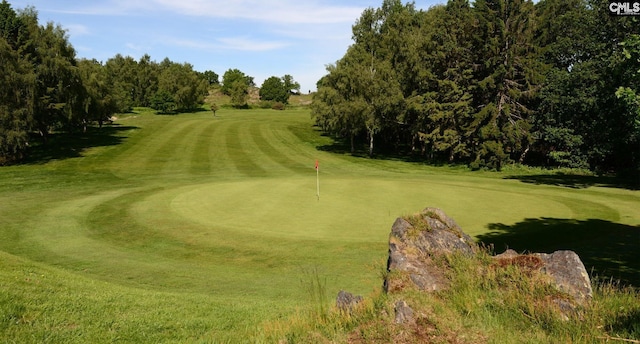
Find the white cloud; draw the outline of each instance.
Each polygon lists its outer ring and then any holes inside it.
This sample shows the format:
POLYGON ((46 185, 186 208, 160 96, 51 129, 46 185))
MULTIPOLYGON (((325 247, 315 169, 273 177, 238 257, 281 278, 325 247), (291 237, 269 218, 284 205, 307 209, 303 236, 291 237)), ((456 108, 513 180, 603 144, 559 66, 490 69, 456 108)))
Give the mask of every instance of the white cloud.
POLYGON ((139 45, 132 43, 127 43, 126 42, 125 47, 131 50, 141 52, 141 51, 145 51, 148 47, 142 46, 143 45, 139 45))
POLYGON ((325 1, 274 0, 270 1, 258 0, 231 0, 227 1, 195 0, 109 0, 104 2, 86 2, 80 5, 63 9, 45 10, 60 13, 84 15, 130 15, 143 16, 163 11, 192 16, 231 19, 241 19, 271 23, 286 24, 320 24, 351 23, 362 13, 364 7, 360 6, 341 5, 329 4, 325 1))
POLYGON ((274 42, 264 41, 258 41, 243 37, 230 37, 228 38, 219 38, 216 40, 222 44, 222 48, 235 50, 246 51, 266 51, 279 49, 288 46, 289 44, 282 42, 272 41, 274 42))
POLYGON ((167 10, 193 16, 203 16, 216 18, 243 19, 267 22, 275 22, 281 24, 325 24, 345 22, 351 22, 361 14, 363 8, 352 6, 341 6, 321 4, 317 2, 290 0, 276 0, 272 1, 254 0, 214 1, 200 0, 153 0, 152 2, 157 4, 156 8, 163 8, 167 10))
POLYGON ((67 30, 70 36, 78 37, 79 36, 89 35, 91 33, 89 28, 87 26, 80 24, 66 24, 62 27, 67 30))
POLYGON ((98 15, 105 16, 140 14, 152 9, 151 2, 132 0, 111 0, 106 2, 87 2, 77 6, 64 7, 64 9, 51 9, 46 6, 42 7, 38 8, 47 12, 80 15, 98 15))
POLYGON ((236 37, 216 38, 213 43, 209 42, 195 40, 176 38, 168 38, 164 37, 161 41, 174 46, 207 51, 226 50, 245 51, 256 52, 276 50, 289 46, 289 43, 274 41, 265 41, 255 40, 245 37, 236 37))

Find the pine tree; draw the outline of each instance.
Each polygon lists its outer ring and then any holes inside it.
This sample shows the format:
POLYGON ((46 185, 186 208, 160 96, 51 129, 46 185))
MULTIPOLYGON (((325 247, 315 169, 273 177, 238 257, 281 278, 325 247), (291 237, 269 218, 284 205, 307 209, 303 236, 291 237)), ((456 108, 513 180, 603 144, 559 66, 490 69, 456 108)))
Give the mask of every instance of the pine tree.
POLYGON ((476 73, 477 84, 474 94, 474 104, 478 110, 473 123, 477 139, 474 166, 485 166, 499 170, 504 163, 513 159, 523 161, 532 141, 530 117, 533 110, 531 103, 534 99, 542 77, 540 73, 542 69, 538 62, 533 38, 535 20, 533 3, 525 0, 479 0, 474 3, 474 10, 477 27, 474 42, 477 53, 476 62, 479 67, 476 73))

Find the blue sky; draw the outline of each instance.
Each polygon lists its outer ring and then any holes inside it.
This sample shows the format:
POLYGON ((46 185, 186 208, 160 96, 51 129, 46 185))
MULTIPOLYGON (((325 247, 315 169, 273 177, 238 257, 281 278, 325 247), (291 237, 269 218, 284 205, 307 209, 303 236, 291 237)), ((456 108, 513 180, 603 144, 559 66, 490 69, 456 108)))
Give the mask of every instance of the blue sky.
MULTIPOLYGON (((68 30, 69 40, 76 50, 78 58, 93 58, 104 62, 118 53, 138 59, 146 53, 158 62, 167 57, 175 62, 189 62, 198 71, 212 70, 221 75, 230 68, 236 68, 253 77, 259 87, 267 77, 289 74, 302 85, 301 91, 315 90, 316 81, 325 74, 325 65, 332 63, 342 57, 351 43, 351 27, 365 8, 381 6, 382 0, 357 0, 349 1, 327 0, 110 0, 78 1, 74 0, 8 0, 14 9, 21 9, 27 6, 35 6, 41 23, 53 22, 68 30)), ((426 9, 445 0, 424 0, 415 2, 418 8, 426 9)))

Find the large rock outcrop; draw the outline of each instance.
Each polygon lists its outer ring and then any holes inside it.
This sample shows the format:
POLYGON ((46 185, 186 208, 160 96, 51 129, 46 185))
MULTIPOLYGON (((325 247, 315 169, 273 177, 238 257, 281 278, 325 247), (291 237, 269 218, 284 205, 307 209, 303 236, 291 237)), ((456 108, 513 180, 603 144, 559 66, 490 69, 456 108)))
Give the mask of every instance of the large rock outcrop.
MULTIPOLYGON (((438 263, 438 256, 455 253, 472 256, 478 251, 478 246, 456 223, 441 210, 436 208, 427 208, 418 214, 397 219, 393 225, 389 240, 389 256, 387 266, 387 276, 384 283, 385 291, 390 293, 408 288, 415 288, 425 291, 436 291, 448 288, 450 283, 446 276, 443 265, 438 263)), ((559 290, 573 298, 576 303, 583 304, 592 298, 592 291, 590 279, 582 262, 574 251, 558 251, 550 254, 538 253, 522 255, 508 249, 505 253, 494 257, 497 266, 518 265, 531 271, 548 275, 551 281, 559 290)))
POLYGON ((438 255, 460 252, 471 255, 477 250, 477 246, 471 237, 465 234, 457 224, 441 210, 436 208, 426 208, 421 213, 404 218, 398 218, 393 225, 389 240, 389 256, 387 265, 388 275, 385 281, 385 290, 389 292, 404 289, 409 282, 421 290, 430 291, 435 291, 447 288, 449 284, 441 268, 438 267, 434 260, 438 255))

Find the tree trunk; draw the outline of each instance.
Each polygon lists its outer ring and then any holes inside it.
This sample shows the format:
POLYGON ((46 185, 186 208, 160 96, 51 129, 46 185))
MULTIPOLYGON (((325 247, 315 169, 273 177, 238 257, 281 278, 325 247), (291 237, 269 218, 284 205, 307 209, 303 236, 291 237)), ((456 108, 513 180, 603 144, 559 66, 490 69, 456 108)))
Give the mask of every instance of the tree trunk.
POLYGON ((350 136, 351 152, 351 154, 354 154, 355 152, 354 134, 355 133, 351 133, 350 136))
POLYGON ((527 145, 527 147, 523 152, 520 157, 519 162, 521 164, 523 164, 524 161, 528 152, 530 149, 530 145, 527 145))
POLYGON ((42 128, 38 130, 44 145, 46 145, 48 141, 48 131, 42 128))
POLYGON ((374 143, 374 135, 372 131, 370 131, 369 134, 369 157, 373 157, 374 143))

